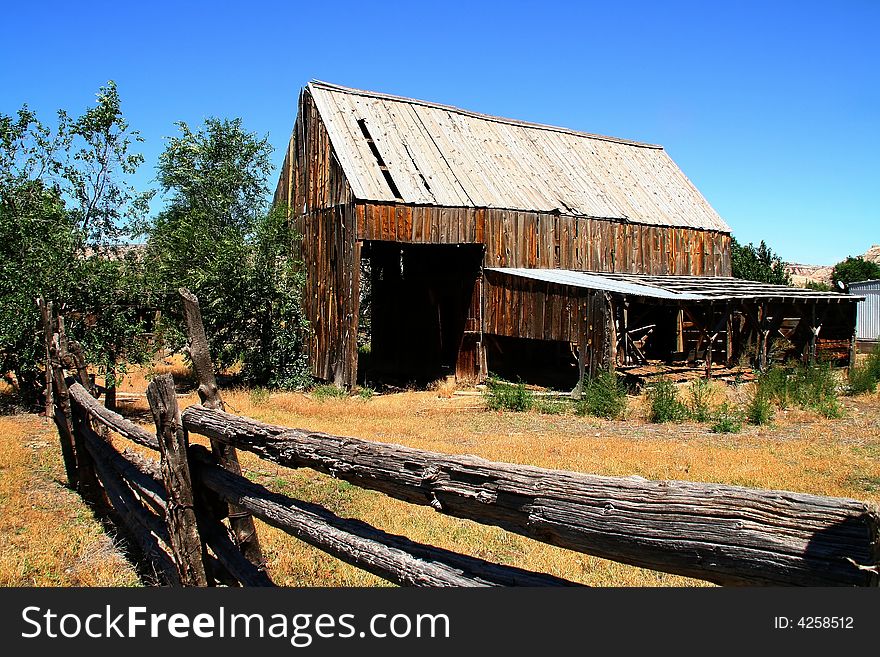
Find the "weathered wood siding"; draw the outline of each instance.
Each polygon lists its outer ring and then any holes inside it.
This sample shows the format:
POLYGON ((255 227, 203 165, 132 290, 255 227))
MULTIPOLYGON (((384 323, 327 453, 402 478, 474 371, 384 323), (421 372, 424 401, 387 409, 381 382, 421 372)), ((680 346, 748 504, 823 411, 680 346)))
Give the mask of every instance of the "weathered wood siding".
POLYGON ((720 232, 687 228, 622 223, 599 219, 552 214, 494 209, 456 208, 356 202, 358 239, 437 244, 482 243, 486 245, 485 266, 569 269, 592 271, 705 276, 731 276, 730 235, 720 232))
POLYGON ((307 275, 304 296, 305 312, 310 324, 308 355, 313 376, 343 385, 353 385, 356 379, 357 361, 357 322, 359 302, 360 244, 357 240, 351 191, 335 156, 328 135, 309 95, 301 94, 299 111, 275 199, 288 205, 292 224, 301 236, 300 249, 307 275))
POLYGON ((610 304, 603 292, 530 279, 511 277, 492 271, 485 271, 484 276, 485 312, 484 331, 490 334, 513 337, 567 342, 579 344, 584 341, 587 362, 595 367, 607 367, 610 355, 610 304))

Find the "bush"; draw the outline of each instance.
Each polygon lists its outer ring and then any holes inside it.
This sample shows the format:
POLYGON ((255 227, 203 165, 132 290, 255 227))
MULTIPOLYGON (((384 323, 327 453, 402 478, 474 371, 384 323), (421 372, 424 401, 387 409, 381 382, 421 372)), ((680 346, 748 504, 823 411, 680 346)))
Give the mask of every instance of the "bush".
POLYGON ((773 406, 765 392, 757 385, 754 392, 745 409, 746 419, 751 423, 757 425, 765 425, 770 423, 774 416, 774 411, 773 406))
POLYGON ((311 390, 312 397, 317 400, 322 401, 334 398, 343 398, 348 396, 347 391, 332 384, 325 384, 323 385, 318 385, 311 390))
POLYGON ((847 395, 856 395, 875 392, 877 387, 878 380, 867 366, 851 366, 848 373, 847 395))
POLYGON ((701 422, 706 422, 712 419, 711 403, 714 393, 711 383, 706 379, 701 378, 693 381, 688 387, 687 392, 688 396, 687 405, 689 416, 696 421, 701 422))
POLYGON ((757 393, 769 403, 774 403, 784 409, 789 407, 792 402, 792 385, 789 373, 789 368, 781 366, 775 366, 759 375, 756 382, 757 393))
POLYGON ((530 410, 534 405, 534 395, 527 389, 523 383, 512 383, 497 379, 489 379, 487 386, 483 394, 486 400, 487 407, 491 410, 524 412, 530 410))
POLYGON ((372 399, 375 393, 375 392, 372 388, 367 386, 368 387, 360 387, 357 392, 358 397, 364 401, 368 401, 372 399))
POLYGON ((848 379, 847 394, 854 395, 875 392, 880 381, 880 344, 878 344, 868 356, 864 364, 860 366, 856 365, 851 366, 848 373, 848 379))
POLYGON ((575 403, 575 412, 579 415, 588 415, 610 419, 621 419, 626 409, 626 387, 615 373, 608 371, 604 371, 587 381, 582 391, 582 398, 575 403))
POLYGON ((711 419, 712 423, 711 430, 716 433, 740 433, 744 419, 743 412, 730 406, 724 401, 712 415, 711 419))
POLYGON ((651 386, 648 391, 649 411, 649 420, 654 423, 679 422, 688 418, 688 409, 678 398, 676 386, 670 380, 661 380, 651 386))

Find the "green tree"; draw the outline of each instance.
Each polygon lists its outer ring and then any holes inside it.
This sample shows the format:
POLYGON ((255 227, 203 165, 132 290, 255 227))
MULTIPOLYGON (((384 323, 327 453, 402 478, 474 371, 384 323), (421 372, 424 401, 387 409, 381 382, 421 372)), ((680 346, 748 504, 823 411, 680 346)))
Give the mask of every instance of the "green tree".
POLYGON ((731 260, 733 277, 760 282, 783 285, 791 285, 791 275, 785 270, 785 264, 778 255, 769 248, 763 240, 756 248, 752 243, 742 245, 734 238, 731 238, 731 260))
POLYGON ((306 329, 300 308, 302 281, 299 265, 291 256, 292 237, 284 208, 267 211, 268 205, 271 146, 267 139, 245 130, 240 119, 209 119, 196 131, 184 123, 177 123, 181 135, 171 138, 158 163, 158 181, 169 199, 167 208, 147 227, 149 268, 157 274, 157 285, 169 303, 168 314, 176 314, 178 304, 173 292, 185 286, 199 297, 212 355, 221 367, 242 363, 244 377, 258 384, 294 388, 305 383, 303 347, 306 329))
POLYGON ((98 91, 97 103, 77 119, 60 110, 54 127, 45 126, 25 104, 16 116, 0 115, 0 271, 0 368, 15 382, 24 403, 32 404, 38 395, 43 350, 39 316, 34 300, 38 295, 56 302, 56 308, 67 316, 70 334, 84 345, 89 360, 103 365, 112 375, 117 359, 137 350, 135 337, 141 328, 139 301, 132 292, 134 264, 124 264, 119 251, 131 225, 145 214, 151 193, 137 193, 128 181, 141 163, 143 157, 130 151, 140 137, 124 120, 117 88, 112 81, 98 91))
POLYGON ((838 281, 847 284, 854 282, 869 280, 880 279, 880 264, 871 261, 865 260, 860 256, 856 257, 849 256, 844 260, 837 263, 832 270, 832 280, 836 285, 838 281))

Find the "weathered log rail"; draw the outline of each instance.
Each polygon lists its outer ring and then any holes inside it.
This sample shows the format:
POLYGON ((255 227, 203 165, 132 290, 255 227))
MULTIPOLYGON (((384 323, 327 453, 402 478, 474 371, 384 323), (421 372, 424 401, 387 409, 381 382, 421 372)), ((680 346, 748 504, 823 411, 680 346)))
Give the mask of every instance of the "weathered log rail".
POLYGON ((440 513, 496 526, 549 544, 637 566, 734 585, 877 586, 880 557, 880 516, 877 508, 857 500, 684 481, 652 481, 637 477, 609 477, 489 461, 473 456, 447 455, 396 445, 266 424, 200 404, 179 411, 170 374, 152 381, 147 393, 156 426, 155 434, 106 408, 80 383, 64 375, 63 338, 55 334, 50 349, 54 411, 70 483, 97 507, 105 507, 163 584, 189 586, 217 585, 270 586, 255 534, 243 533, 241 520, 256 517, 336 557, 397 584, 424 586, 549 586, 573 584, 553 576, 489 562, 391 535, 357 520, 344 519, 319 506, 275 493, 243 477, 228 457, 240 448, 288 468, 306 467, 410 503, 430 506, 440 513), (129 450, 119 452, 111 442, 112 433, 159 454, 159 462, 129 450), (209 438, 212 450, 188 442, 188 432, 209 438))

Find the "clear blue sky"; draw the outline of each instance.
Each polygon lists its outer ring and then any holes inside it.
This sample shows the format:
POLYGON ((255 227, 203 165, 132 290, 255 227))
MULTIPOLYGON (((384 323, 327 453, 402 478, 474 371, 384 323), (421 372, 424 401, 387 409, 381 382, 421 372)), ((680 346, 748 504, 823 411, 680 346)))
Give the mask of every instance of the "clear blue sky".
POLYGON ((148 163, 137 184, 154 185, 152 168, 176 120, 198 125, 206 116, 243 117, 247 129, 269 135, 279 165, 293 124, 298 90, 311 79, 437 101, 487 113, 662 144, 743 242, 764 239, 787 260, 828 265, 880 241, 880 2, 873 0, 770 2, 682 2, 675 0, 632 2, 406 2, 166 2, 20 2, 4 6, 0 61, 0 112, 10 114, 26 102, 46 120, 60 107, 78 114, 93 102, 98 87, 110 79, 117 81, 128 121, 148 140, 142 149, 148 163))

